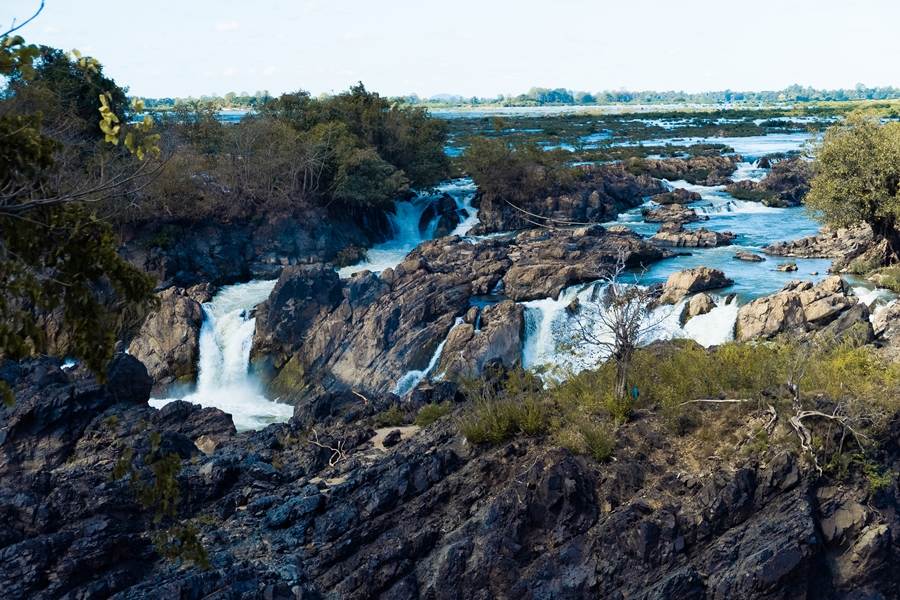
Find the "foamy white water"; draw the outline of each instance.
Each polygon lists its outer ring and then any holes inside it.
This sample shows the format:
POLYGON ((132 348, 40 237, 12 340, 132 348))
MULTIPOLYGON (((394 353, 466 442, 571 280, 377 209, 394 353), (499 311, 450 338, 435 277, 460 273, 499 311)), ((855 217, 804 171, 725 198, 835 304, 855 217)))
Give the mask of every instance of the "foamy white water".
MULTIPOLYGON (((400 378, 392 391, 395 394, 402 397, 413 389, 429 374, 437 367, 447 340, 446 337, 437 347, 428 364, 424 370, 412 370, 406 373, 400 378)), ((458 316, 450 330, 462 323, 464 318, 458 316)))
MULTIPOLYGON (((203 305, 205 319, 200 332, 199 372, 196 392, 182 399, 206 407, 215 407, 231 414, 236 427, 239 431, 263 428, 270 423, 287 421, 293 414, 293 407, 266 399, 259 383, 249 372, 250 353, 256 318, 249 318, 249 312, 268 297, 276 282, 277 281, 257 281, 222 288, 212 301, 203 305)), ((177 398, 151 399, 150 405, 159 408, 177 398)))
POLYGON ((435 217, 423 231, 420 227, 421 217, 437 198, 447 192, 457 203, 457 210, 465 210, 467 214, 455 229, 449 234, 463 236, 478 223, 477 211, 471 204, 477 188, 470 178, 463 178, 443 184, 437 188, 436 196, 420 196, 409 202, 395 202, 395 214, 389 215, 394 231, 394 238, 382 244, 377 244, 368 250, 366 260, 338 270, 340 278, 346 278, 355 273, 367 270, 377 273, 400 264, 413 249, 423 242, 432 239, 438 224, 439 217, 435 217))
POLYGON ((748 180, 757 182, 762 180, 769 171, 769 169, 759 168, 758 165, 759 160, 752 162, 742 162, 737 164, 735 172, 731 175, 731 179, 736 182, 741 181, 748 180))

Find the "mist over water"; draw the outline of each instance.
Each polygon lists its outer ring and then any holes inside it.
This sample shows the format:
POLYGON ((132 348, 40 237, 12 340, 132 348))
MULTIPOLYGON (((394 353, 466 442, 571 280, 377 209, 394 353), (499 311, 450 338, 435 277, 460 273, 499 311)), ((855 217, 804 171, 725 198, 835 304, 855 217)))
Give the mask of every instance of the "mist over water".
MULTIPOLYGON (((292 406, 271 401, 264 396, 260 384, 250 373, 250 354, 256 318, 250 318, 249 312, 268 297, 276 281, 252 281, 251 283, 223 287, 210 302, 203 305, 205 319, 200 332, 199 372, 196 391, 182 399, 206 407, 216 407, 232 415, 236 427, 239 431, 262 428, 271 423, 287 421, 294 414, 292 406)), ((159 408, 176 398, 152 399, 150 405, 159 408)))

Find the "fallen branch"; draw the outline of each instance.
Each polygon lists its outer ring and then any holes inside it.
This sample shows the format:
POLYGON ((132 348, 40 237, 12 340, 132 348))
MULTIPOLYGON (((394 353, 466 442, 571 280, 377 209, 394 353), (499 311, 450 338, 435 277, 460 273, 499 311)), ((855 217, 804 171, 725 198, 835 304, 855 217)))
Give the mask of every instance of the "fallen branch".
POLYGON ((753 402, 757 402, 757 400, 747 399, 729 399, 707 398, 702 398, 683 402, 678 406, 682 406, 693 403, 738 403, 753 402))
POLYGON ((329 466, 334 467, 337 463, 346 458, 346 455, 344 449, 344 441, 342 440, 338 442, 337 447, 328 446, 328 445, 320 443, 319 440, 317 431, 313 428, 312 432, 316 439, 309 441, 318 447, 332 451, 333 453, 329 460, 329 466))

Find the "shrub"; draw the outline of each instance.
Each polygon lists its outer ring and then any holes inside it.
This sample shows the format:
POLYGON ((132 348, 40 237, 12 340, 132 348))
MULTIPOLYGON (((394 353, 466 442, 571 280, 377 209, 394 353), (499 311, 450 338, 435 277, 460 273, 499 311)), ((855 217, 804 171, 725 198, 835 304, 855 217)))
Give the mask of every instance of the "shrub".
POLYGON ((441 403, 429 403, 421 408, 415 420, 415 424, 420 427, 425 427, 448 414, 452 408, 452 404, 448 401, 441 403))
POLYGON ((379 427, 395 427, 403 425, 404 419, 404 413, 396 403, 387 410, 380 413, 376 416, 376 425, 379 427))

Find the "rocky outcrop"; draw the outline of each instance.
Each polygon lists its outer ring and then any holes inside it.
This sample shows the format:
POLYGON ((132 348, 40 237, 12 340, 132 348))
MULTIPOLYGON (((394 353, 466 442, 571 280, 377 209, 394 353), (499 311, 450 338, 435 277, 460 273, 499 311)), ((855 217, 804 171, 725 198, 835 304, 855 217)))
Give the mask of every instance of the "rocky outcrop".
POLYGON ((731 183, 730 176, 736 169, 736 164, 743 161, 742 157, 738 155, 727 156, 717 155, 692 157, 685 159, 671 159, 633 158, 623 161, 625 168, 632 173, 646 173, 657 179, 665 179, 671 181, 684 180, 692 184, 698 184, 708 186, 717 186, 731 183))
MULTIPOLYGON (((574 230, 536 230, 523 232, 514 239, 493 239, 473 244, 452 236, 423 243, 394 269, 386 269, 379 277, 367 271, 343 282, 326 266, 286 267, 268 300, 258 307, 252 359, 275 396, 295 402, 320 390, 351 390, 382 393, 391 390, 404 373, 425 368, 457 319, 468 312, 470 296, 490 294, 502 281, 505 296, 515 301, 558 296, 564 288, 605 276, 621 255, 629 266, 644 265, 671 255, 668 251, 648 243, 632 231, 611 233, 598 226, 574 230)), ((511 357, 508 350, 514 328, 479 337, 465 360, 473 365, 494 356, 511 357)))
POLYGON ((872 322, 875 335, 880 338, 894 338, 900 330, 900 302, 893 302, 875 314, 872 322))
POLYGON ((159 310, 148 315, 136 337, 132 341, 128 348, 129 353, 143 363, 154 382, 153 394, 164 395, 167 388, 173 384, 192 384, 198 375, 199 337, 204 316, 201 304, 211 300, 216 289, 208 283, 187 289, 172 287, 157 294, 160 302, 159 310))
POLYGON ((766 260, 765 258, 751 252, 745 251, 739 251, 734 254, 733 258, 739 260, 750 262, 761 262, 766 260))
POLYGON ((694 317, 708 313, 718 306, 708 294, 700 293, 693 296, 685 306, 681 316, 681 321, 682 325, 694 317))
POLYGON ((780 242, 767 246, 762 250, 766 254, 774 256, 798 258, 824 258, 837 259, 845 264, 860 255, 872 246, 874 242, 873 232, 868 225, 846 229, 839 229, 835 230, 827 226, 820 228, 818 236, 812 236, 788 242, 780 242))
POLYGON ((704 220, 709 220, 709 216, 698 216, 694 210, 685 207, 679 204, 671 204, 661 206, 656 209, 649 209, 641 213, 646 223, 689 223, 704 220))
POLYGON ((736 236, 728 231, 720 233, 703 228, 692 230, 685 229, 682 223, 664 223, 656 234, 650 238, 651 242, 660 246, 671 247, 715 247, 729 245, 736 236))
POLYGON ((735 283, 720 270, 700 266, 695 269, 686 269, 670 275, 663 289, 659 302, 674 304, 687 295, 707 290, 727 287, 735 283))
POLYGON ((482 312, 478 331, 472 324, 462 323, 456 326, 449 334, 437 372, 450 379, 478 377, 489 360, 500 359, 504 365, 510 367, 522 361, 522 352, 525 332, 524 307, 510 300, 506 300, 498 304, 486 307, 482 312))
MULTIPOLYGON (((375 434, 373 416, 390 398, 330 394, 315 399, 315 410, 299 410, 291 422, 237 435, 208 454, 196 453, 191 437, 200 432, 200 409, 180 406, 167 412, 150 409, 137 391, 114 406, 101 399, 108 393, 86 373, 62 373, 50 363, 38 361, 2 368, 23 404, 52 370, 57 392, 70 399, 81 390, 96 389, 95 396, 81 396, 80 408, 67 414, 69 449, 41 465, 24 463, 0 477, 0 579, 4 600, 47 600, 55 598, 239 598, 257 600, 467 597, 757 599, 897 597, 900 591, 893 540, 899 537, 895 483, 872 499, 865 476, 821 477, 791 450, 773 440, 759 455, 741 440, 736 453, 697 461, 696 437, 671 435, 663 418, 644 410, 615 432, 615 460, 603 464, 560 448, 547 437, 520 437, 498 445, 464 444, 453 421, 446 417, 425 428, 393 427, 375 434), (152 450, 147 424, 159 435, 160 448, 181 458, 179 519, 193 519, 210 558, 210 570, 160 559, 149 539, 150 532, 173 523, 153 524, 153 511, 142 509, 126 480, 109 482, 111 467, 128 447, 139 457, 152 450), (116 414, 118 427, 106 425, 116 414)), ((0 440, 0 450, 10 457, 23 455, 31 437, 61 430, 24 430, 0 440)), ((62 406, 50 394, 29 405, 38 422, 48 425, 62 406)), ((760 420, 744 415, 729 419, 737 438, 751 442, 760 420)), ((900 457, 895 443, 878 452, 881 463, 896 464, 900 457)), ((10 409, 0 409, 0 432, 9 430, 10 409)), ((141 477, 150 482, 150 468, 134 461, 141 477)), ((432 388, 430 398, 455 397, 432 388)))
POLYGON ((798 265, 794 262, 786 262, 778 264, 774 270, 778 272, 794 272, 798 270, 798 265))
POLYGON ((676 188, 668 192, 655 195, 649 199, 661 205, 682 204, 687 204, 702 200, 700 193, 687 190, 683 188, 676 188))
POLYGON ((811 163, 797 157, 779 161, 773 164, 769 173, 759 182, 749 180, 739 181, 729 186, 725 189, 735 197, 741 199, 761 202, 767 206, 790 207, 799 206, 811 188, 809 183, 813 173, 811 163))
MULTIPOLYGON (((258 307, 252 359, 265 381, 270 382, 272 394, 293 403, 320 390, 352 390, 383 393, 389 391, 406 372, 425 369, 438 347, 447 337, 456 319, 470 311, 469 297, 488 294, 502 282, 504 294, 514 302, 556 296, 567 287, 605 276, 621 255, 628 266, 641 266, 672 255, 666 250, 650 244, 631 231, 610 233, 598 225, 577 230, 528 230, 511 239, 494 239, 472 244, 454 236, 423 243, 410 254, 405 262, 376 276, 367 271, 347 280, 340 280, 335 273, 322 265, 286 267, 268 299, 258 307)), ((497 355, 505 359, 522 353, 511 350, 514 325, 500 333, 485 328, 485 334, 473 335, 474 344, 463 362, 471 367, 497 355)), ((466 327, 475 327, 471 318, 466 327)))
MULTIPOLYGON (((778 293, 757 299, 740 308, 737 319, 736 330, 736 339, 743 341, 772 336, 785 331, 808 331, 822 327, 835 320, 843 312, 858 305, 858 299, 848 295, 851 287, 841 277, 833 276, 822 281, 815 285, 809 282, 791 281, 778 293)), ((860 312, 859 317, 868 323, 868 310, 860 312)))
POLYGON ((580 180, 564 187, 551 186, 525 198, 518 190, 507 190, 503 194, 479 193, 479 223, 471 233, 477 235, 547 226, 593 223, 615 220, 620 212, 641 206, 645 197, 667 191, 663 184, 649 175, 632 175, 619 164, 598 166, 592 165, 580 165, 582 176, 580 180))

